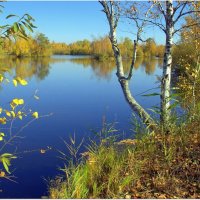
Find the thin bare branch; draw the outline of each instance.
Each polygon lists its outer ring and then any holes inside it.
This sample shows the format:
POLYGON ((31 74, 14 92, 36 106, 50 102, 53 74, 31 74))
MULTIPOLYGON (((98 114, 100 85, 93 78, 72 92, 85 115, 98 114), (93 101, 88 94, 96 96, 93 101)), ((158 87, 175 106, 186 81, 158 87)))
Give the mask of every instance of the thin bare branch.
MULTIPOLYGON (((180 11, 178 16, 177 17, 174 21, 173 23, 176 24, 178 20, 182 17, 184 13, 183 12, 187 4, 187 2, 184 2, 182 5, 181 11, 180 11)), ((175 14, 177 10, 175 10, 174 13, 175 14)), ((181 7, 181 6, 180 5, 180 7, 181 7)))
POLYGON ((6 141, 4 143, 1 147, 0 150, 0 152, 9 144, 15 139, 18 138, 20 133, 27 127, 36 120, 40 118, 48 117, 52 116, 52 113, 46 115, 42 115, 37 118, 37 119, 35 118, 26 123, 26 124, 19 129, 19 131, 18 131, 13 135, 6 141))
POLYGON ((158 2, 158 7, 160 11, 163 15, 166 19, 166 14, 164 9, 161 3, 162 2, 158 2))
POLYGON ((162 31, 166 33, 164 25, 162 24, 149 19, 145 19, 137 17, 138 18, 131 17, 127 17, 130 19, 134 20, 138 20, 150 23, 154 25, 159 27, 162 31))
POLYGON ((183 25, 181 28, 174 30, 174 34, 181 31, 182 30, 186 28, 188 28, 193 26, 197 26, 198 25, 199 27, 200 23, 193 23, 195 24, 183 25))

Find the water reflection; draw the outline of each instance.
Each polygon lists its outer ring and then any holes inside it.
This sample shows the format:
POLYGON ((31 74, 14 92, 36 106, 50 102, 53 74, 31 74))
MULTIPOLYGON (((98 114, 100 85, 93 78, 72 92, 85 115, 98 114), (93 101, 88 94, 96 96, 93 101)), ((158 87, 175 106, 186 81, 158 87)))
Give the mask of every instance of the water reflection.
MULTIPOLYGON (((7 71, 12 75, 19 76, 23 78, 30 78, 35 77, 39 80, 45 79, 49 74, 51 68, 51 64, 69 62, 77 64, 82 66, 85 68, 91 68, 93 73, 97 78, 101 78, 109 80, 113 71, 115 68, 115 61, 113 60, 98 61, 90 57, 79 57, 61 56, 63 57, 58 56, 49 57, 29 58, 23 58, 7 57, 1 58, 0 67, 0 73, 4 73, 7 71)), ((152 75, 155 71, 157 66, 161 68, 162 60, 156 59, 145 59, 141 57, 138 57, 134 66, 135 70, 142 69, 147 73, 145 74, 152 75)), ((128 73, 131 61, 124 61, 124 67, 125 73, 128 73)))
POLYGON ((48 57, 28 58, 19 58, 8 56, 10 57, 5 57, 1 58, 0 63, 0 73, 2 73, 2 74, 6 72, 10 74, 11 75, 18 76, 22 78, 32 78, 33 76, 37 78, 38 80, 42 80, 49 75, 50 70, 51 68, 51 64, 62 62, 64 62, 67 60, 65 59, 57 59, 52 57, 48 57))
MULTIPOLYGON (((115 61, 113 60, 98 61, 94 59, 90 58, 72 58, 74 59, 70 59, 69 58, 70 62, 82 65, 85 67, 83 68, 87 68, 91 67, 93 71, 96 76, 102 78, 109 79, 111 78, 111 74, 115 68, 115 61)), ((162 61, 163 60, 155 59, 145 59, 141 57, 138 57, 135 64, 134 69, 137 70, 140 68, 140 67, 145 69, 146 74, 151 75, 155 72, 156 68, 157 67, 161 67, 162 61)), ((129 72, 129 69, 131 62, 132 61, 128 60, 124 62, 124 70, 126 74, 129 72)))

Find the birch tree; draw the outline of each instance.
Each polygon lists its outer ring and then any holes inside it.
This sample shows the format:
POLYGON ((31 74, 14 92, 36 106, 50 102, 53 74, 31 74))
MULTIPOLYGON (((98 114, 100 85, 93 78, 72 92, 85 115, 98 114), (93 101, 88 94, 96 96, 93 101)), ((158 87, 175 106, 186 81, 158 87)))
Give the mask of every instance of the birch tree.
POLYGON ((180 21, 185 17, 191 14, 195 13, 199 13, 198 2, 194 1, 177 1, 169 0, 167 1, 151 1, 150 3, 152 7, 150 14, 147 19, 140 16, 129 16, 130 19, 145 21, 150 24, 154 25, 160 28, 164 32, 165 36, 165 51, 163 61, 163 72, 161 82, 161 93, 160 97, 161 101, 160 102, 161 106, 160 111, 161 109, 161 123, 167 126, 169 122, 171 109, 170 110, 171 85, 172 63, 172 49, 174 41, 174 36, 180 32, 183 29, 188 27, 198 25, 195 23, 188 24, 182 27, 180 21))
POLYGON ((120 17, 120 13, 121 9, 120 8, 119 3, 111 1, 99 1, 103 7, 103 11, 105 12, 108 22, 109 22, 110 32, 109 36, 112 46, 116 63, 117 68, 117 72, 116 74, 117 76, 126 100, 133 111, 137 113, 145 124, 149 127, 153 129, 154 126, 155 128, 155 122, 151 117, 145 110, 136 100, 132 94, 129 87, 129 82, 132 77, 133 73, 133 69, 135 64, 137 53, 137 51, 138 43, 141 38, 141 34, 143 30, 145 24, 144 20, 141 24, 136 21, 137 31, 137 35, 135 40, 134 41, 134 45, 132 59, 129 72, 127 76, 125 75, 124 70, 122 58, 119 46, 117 39, 117 33, 116 28, 117 30, 118 22, 120 17))
MULTIPOLYGON (((164 18, 164 24, 158 24, 158 25, 165 34, 166 39, 165 44, 165 52, 163 62, 163 73, 161 85, 161 121, 163 124, 167 124, 169 120, 170 116, 170 96, 171 82, 172 60, 172 51, 173 41, 174 35, 180 31, 181 29, 185 28, 184 26, 180 28, 178 27, 179 25, 179 21, 184 17, 195 12, 199 12, 199 11, 195 5, 195 1, 183 1, 177 2, 172 0, 168 0, 170 1, 156 3, 156 7, 157 6, 160 13, 164 18)), ((195 24, 189 24, 189 26, 193 26, 197 24, 195 24)))
MULTIPOLYGON (((138 42, 141 38, 141 33, 143 29, 145 24, 150 24, 154 25, 158 27, 164 32, 165 36, 165 51, 163 61, 163 72, 161 82, 161 88, 160 101, 161 106, 160 110, 161 122, 166 128, 169 125, 170 113, 171 74, 172 72, 172 50, 174 35, 176 34, 181 30, 186 27, 180 25, 180 20, 190 14, 195 13, 199 13, 198 6, 196 6, 197 2, 193 1, 179 1, 175 2, 171 0, 166 1, 154 1, 142 3, 148 5, 149 9, 142 14, 141 7, 139 13, 133 2, 128 12, 128 18, 133 20, 136 22, 137 32, 137 38, 134 42, 134 50, 132 62, 129 75, 127 78, 124 76, 123 67, 121 56, 116 37, 116 29, 118 24, 120 13, 119 6, 116 6, 117 3, 112 1, 100 1, 109 23, 110 29, 110 38, 112 45, 116 61, 117 67, 117 75, 125 96, 128 102, 132 109, 138 113, 146 124, 149 124, 148 120, 153 121, 152 119, 146 112, 135 100, 131 94, 129 89, 128 82, 132 76, 133 65, 134 65, 137 53, 137 46, 138 42)), ((194 26, 197 24, 190 24, 189 26, 194 26)))

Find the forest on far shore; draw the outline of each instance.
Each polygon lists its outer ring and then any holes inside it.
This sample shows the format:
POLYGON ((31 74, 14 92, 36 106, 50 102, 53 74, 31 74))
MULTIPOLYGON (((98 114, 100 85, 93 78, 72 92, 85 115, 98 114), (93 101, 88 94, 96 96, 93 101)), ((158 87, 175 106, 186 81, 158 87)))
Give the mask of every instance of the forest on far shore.
MULTIPOLYGON (((64 43, 52 42, 49 41, 48 37, 41 33, 39 33, 32 37, 30 35, 28 39, 18 38, 14 41, 8 40, 4 40, 1 48, 0 53, 3 54, 13 55, 18 57, 43 56, 49 56, 53 54, 60 55, 92 55, 99 60, 106 59, 113 57, 113 53, 111 44, 108 36, 100 37, 91 41, 86 39, 78 41, 68 44, 64 43)), ((145 42, 139 45, 137 53, 138 57, 162 57, 164 53, 164 45, 158 45, 153 38, 148 38, 145 42)), ((126 37, 121 39, 119 45, 124 59, 128 59, 132 57, 133 51, 133 42, 130 38, 126 37)))

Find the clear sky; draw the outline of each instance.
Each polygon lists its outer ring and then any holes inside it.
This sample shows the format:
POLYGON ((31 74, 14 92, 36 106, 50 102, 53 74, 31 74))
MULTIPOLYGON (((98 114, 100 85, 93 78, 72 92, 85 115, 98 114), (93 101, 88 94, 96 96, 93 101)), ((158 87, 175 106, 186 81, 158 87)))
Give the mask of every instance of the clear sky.
MULTIPOLYGON (((11 2, 4 2, 0 4, 4 6, 4 11, 1 15, 1 20, 9 14, 16 14, 21 16, 25 13, 30 14, 35 20, 35 25, 39 28, 37 28, 36 32, 41 32, 45 34, 51 41, 62 42, 70 43, 78 40, 87 39, 92 40, 92 38, 102 36, 108 34, 109 29, 105 14, 101 11, 102 9, 101 5, 96 1, 57 1, 27 1, 19 2, 13 1, 11 2)), ((164 34, 156 28, 147 29, 146 36, 150 37, 154 37, 158 43, 164 43, 164 34)), ((125 22, 121 22, 118 31, 118 36, 119 38, 127 36, 134 38, 134 36, 126 32, 131 30, 131 28, 127 28, 125 22)))

